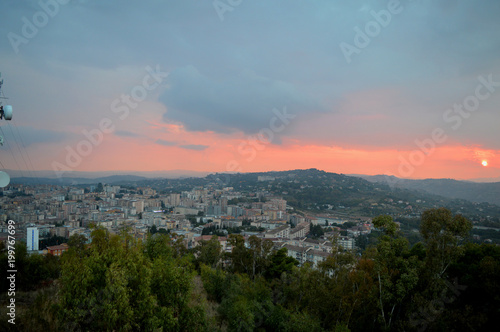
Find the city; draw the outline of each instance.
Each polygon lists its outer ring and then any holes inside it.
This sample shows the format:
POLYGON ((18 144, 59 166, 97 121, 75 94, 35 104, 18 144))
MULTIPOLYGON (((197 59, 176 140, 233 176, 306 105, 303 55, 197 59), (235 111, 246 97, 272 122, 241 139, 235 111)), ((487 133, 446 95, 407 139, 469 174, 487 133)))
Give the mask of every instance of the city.
MULTIPOLYGON (((32 230, 40 242, 53 236, 66 239, 76 234, 83 235, 91 242, 91 226, 104 227, 114 234, 119 234, 124 228, 137 239, 145 240, 151 231, 173 233, 184 236, 188 250, 192 248, 202 239, 207 239, 206 235, 210 229, 214 229, 227 235, 228 231, 237 232, 248 237, 254 235, 271 240, 277 248, 286 247, 291 257, 300 257, 301 264, 307 261, 316 263, 325 258, 332 251, 332 243, 328 239, 337 235, 339 245, 346 249, 354 249, 356 237, 361 234, 370 234, 372 227, 371 218, 313 214, 296 213, 281 197, 270 196, 268 192, 252 192, 245 195, 229 186, 221 189, 201 188, 161 196, 153 189, 145 187, 130 189, 115 185, 105 185, 99 184, 85 188, 65 187, 48 185, 36 186, 15 185, 4 189, 0 204, 2 213, 0 216, 5 223, 9 219, 15 220, 17 225, 16 239, 27 242, 28 250, 42 254, 51 253, 61 246, 43 247, 33 241, 32 230), (320 227, 322 235, 320 239, 307 238, 311 225, 320 227), (346 236, 340 236, 340 226, 346 223, 355 225, 345 229, 346 236)), ((6 223, 1 227, 0 240, 7 241, 6 223)), ((224 250, 231 251, 226 245, 226 237, 219 237, 224 250)))
POLYGON ((0 331, 39 331, 306 332, 495 331, 500 325, 500 36, 500 1, 432 0, 323 0, 307 1, 183 0, 103 1, 75 0, 0 1, 0 327, 0 331))

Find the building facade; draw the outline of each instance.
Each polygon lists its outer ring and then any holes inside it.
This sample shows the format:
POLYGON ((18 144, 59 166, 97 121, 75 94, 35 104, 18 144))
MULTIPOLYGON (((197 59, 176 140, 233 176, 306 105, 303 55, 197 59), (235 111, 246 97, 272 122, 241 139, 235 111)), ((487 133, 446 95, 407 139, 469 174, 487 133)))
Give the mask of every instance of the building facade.
POLYGON ((38 251, 39 249, 39 233, 38 228, 34 227, 28 227, 27 230, 27 250, 30 251, 38 251))

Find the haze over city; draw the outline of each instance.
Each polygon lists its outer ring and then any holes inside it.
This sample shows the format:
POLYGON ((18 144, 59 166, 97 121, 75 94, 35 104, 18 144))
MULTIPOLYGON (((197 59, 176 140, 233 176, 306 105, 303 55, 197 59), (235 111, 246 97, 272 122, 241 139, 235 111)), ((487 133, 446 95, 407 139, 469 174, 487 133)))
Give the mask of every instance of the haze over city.
POLYGON ((495 331, 500 325, 500 97, 500 1, 434 0, 155 0, 133 1, 103 0, 0 0, 0 273, 0 331, 293 331, 495 331))
POLYGON ((59 1, 51 7, 41 6, 38 1, 1 1, 2 22, 0 26, 0 71, 4 80, 3 92, 14 109, 12 122, 0 121, 6 144, 0 147, 0 159, 5 169, 50 170, 62 175, 70 171, 138 171, 189 170, 201 172, 246 172, 314 168, 345 174, 391 174, 399 177, 475 179, 500 177, 500 57, 500 3, 496 1, 286 1, 153 1, 131 2, 109 1, 59 1))

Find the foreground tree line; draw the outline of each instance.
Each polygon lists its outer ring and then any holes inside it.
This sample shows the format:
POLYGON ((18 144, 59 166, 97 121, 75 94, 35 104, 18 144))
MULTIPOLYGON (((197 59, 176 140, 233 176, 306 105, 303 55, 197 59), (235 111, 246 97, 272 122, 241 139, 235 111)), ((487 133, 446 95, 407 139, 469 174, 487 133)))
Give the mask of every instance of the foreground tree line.
MULTIPOLYGON (((368 248, 359 255, 335 246, 332 254, 318 266, 299 265, 295 259, 287 256, 286 249, 274 250, 272 242, 253 236, 246 243, 242 235, 232 234, 228 240, 233 252, 224 253, 216 237, 189 251, 185 248, 184 238, 166 234, 155 234, 143 242, 136 240, 126 232, 113 236, 103 229, 94 229, 92 245, 84 245, 84 239, 76 235, 70 239, 70 249, 60 259, 16 252, 20 272, 18 300, 18 314, 15 327, 2 319, 0 330, 132 331, 403 331, 494 330, 500 322, 500 247, 492 245, 471 243, 467 241, 472 224, 461 216, 442 208, 425 211, 422 216, 420 232, 424 241, 411 246, 401 234, 398 225, 388 216, 373 218, 374 226, 382 232, 376 245, 368 248)), ((6 255, 3 251, 1 258, 2 265, 6 267, 6 255)), ((7 298, 2 294, 2 308, 7 298)), ((2 283, 3 293, 7 284, 2 283)))

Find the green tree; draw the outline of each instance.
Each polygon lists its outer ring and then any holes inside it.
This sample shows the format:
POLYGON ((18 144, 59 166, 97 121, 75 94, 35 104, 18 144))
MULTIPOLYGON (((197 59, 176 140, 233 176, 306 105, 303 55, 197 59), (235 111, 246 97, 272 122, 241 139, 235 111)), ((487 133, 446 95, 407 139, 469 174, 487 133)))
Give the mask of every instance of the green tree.
POLYGON ((287 255, 287 248, 282 248, 271 254, 270 259, 270 264, 266 272, 266 277, 271 279, 276 278, 280 278, 283 273, 290 273, 294 266, 298 266, 299 262, 294 258, 287 255))
POLYGON ((324 231, 322 227, 319 225, 311 225, 310 228, 310 235, 314 238, 318 238, 324 235, 324 231))
POLYGON ((153 234, 157 233, 157 229, 156 225, 154 225, 150 228, 149 232, 152 234, 153 234))
POLYGON ((213 235, 209 241, 200 241, 200 244, 194 249, 196 260, 198 264, 204 264, 214 268, 218 266, 221 260, 222 256, 222 247, 218 239, 218 235, 213 235))
POLYGON ((201 263, 200 270, 201 278, 209 300, 214 301, 220 303, 225 295, 226 295, 226 291, 230 282, 231 274, 230 274, 219 268, 215 269, 201 263))
POLYGON ((457 215, 453 216, 449 210, 444 208, 426 210, 422 215, 422 219, 420 228, 420 232, 423 238, 427 253, 425 262, 426 270, 430 273, 434 274, 434 277, 438 279, 442 277, 451 263, 463 254, 463 249, 460 245, 468 236, 472 226, 471 222, 461 215, 457 215))
MULTIPOLYGON (((15 256, 15 268, 18 272, 16 274, 16 291, 31 291, 47 282, 59 278, 60 269, 59 258, 51 255, 44 256, 37 254, 28 254, 27 248, 25 243, 19 241, 15 244, 13 252, 10 247, 0 253, 0 264, 5 267, 9 266, 8 263, 13 258, 8 256, 15 256)), ((6 278, 11 274, 6 271, 9 269, 2 269, 0 272, 0 292, 6 292, 10 287, 10 280, 6 278)))
POLYGON ((384 329, 389 329, 392 327, 397 314, 411 296, 415 289, 419 280, 419 262, 418 257, 410 255, 410 249, 408 240, 404 238, 399 230, 399 226, 392 220, 392 217, 386 215, 374 218, 373 223, 376 228, 381 229, 384 233, 379 239, 374 257, 375 265, 376 280, 378 288, 378 305, 380 312, 380 320, 384 329))
MULTIPOLYGON (((423 245, 425 249, 425 257, 422 265, 419 271, 419 283, 413 299, 416 307, 424 310, 422 314, 413 314, 410 321, 410 326, 414 327, 418 323, 417 327, 425 327, 430 328, 442 320, 438 318, 447 314, 447 309, 445 303, 450 303, 449 299, 454 299, 463 289, 458 290, 456 286, 449 286, 456 284, 458 280, 452 279, 448 271, 449 267, 462 258, 466 249, 462 244, 468 237, 472 225, 467 219, 460 215, 453 215, 450 211, 444 208, 426 210, 422 215, 420 230, 423 240, 423 245), (427 309, 434 307, 437 302, 444 305, 438 310, 433 310, 427 309)), ((463 315, 467 311, 471 310, 463 310, 463 315)), ((455 321, 459 319, 452 319, 455 321)))
POLYGON ((80 254, 78 246, 70 246, 69 250, 62 255, 62 272, 60 280, 61 285, 59 306, 60 320, 64 323, 63 330, 120 330, 124 331, 141 330, 154 330, 160 328, 171 331, 187 331, 189 325, 201 330, 205 325, 204 316, 197 306, 190 303, 192 278, 193 274, 189 256, 182 258, 177 246, 177 239, 171 240, 169 236, 162 235, 148 238, 144 246, 125 231, 120 235, 112 235, 106 230, 97 227, 92 233, 92 244, 80 254))
POLYGON ((270 313, 273 309, 273 304, 271 298, 271 293, 263 278, 258 278, 251 280, 248 275, 244 274, 243 275, 235 274, 231 278, 218 310, 222 322, 227 324, 228 330, 233 331, 254 331, 260 328, 265 330, 266 321, 270 313))
POLYGON ((87 239, 84 235, 78 234, 74 234, 69 238, 68 242, 68 246, 77 253, 80 257, 84 255, 85 248, 86 242, 87 244, 87 239))
POLYGON ((253 279, 258 275, 262 275, 270 264, 269 258, 272 251, 273 244, 270 240, 258 238, 257 236, 250 236, 248 240, 248 247, 245 246, 245 239, 242 235, 236 234, 230 234, 228 240, 228 244, 232 247, 232 251, 228 255, 231 261, 231 271, 239 273, 246 273, 253 279))
POLYGON ((451 330, 464 330, 487 331, 494 330, 500 325, 500 317, 498 310, 500 307, 500 263, 500 247, 496 245, 467 243, 463 246, 464 253, 457 261, 452 263, 448 269, 449 279, 454 281, 451 283, 461 285, 460 289, 450 299, 447 309, 436 322, 436 325, 445 325, 451 330))

